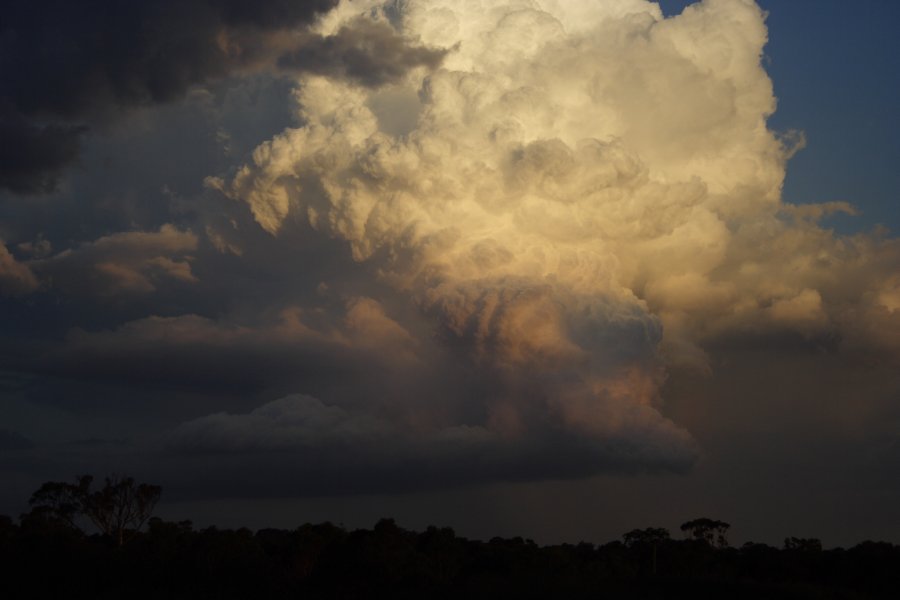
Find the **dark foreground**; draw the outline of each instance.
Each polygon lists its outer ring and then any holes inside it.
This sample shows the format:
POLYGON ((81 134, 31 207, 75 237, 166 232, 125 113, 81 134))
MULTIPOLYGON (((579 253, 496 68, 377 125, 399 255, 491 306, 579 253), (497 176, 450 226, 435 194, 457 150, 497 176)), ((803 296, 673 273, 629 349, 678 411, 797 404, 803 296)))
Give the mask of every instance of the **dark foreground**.
POLYGON ((384 519, 371 530, 348 531, 330 524, 304 525, 294 530, 194 530, 188 522, 175 523, 152 519, 145 533, 139 533, 120 547, 109 536, 90 535, 40 519, 25 519, 19 524, 0 516, 0 597, 11 599, 28 598, 154 598, 215 599, 366 598, 897 598, 900 587, 900 546, 868 541, 849 549, 822 550, 818 544, 797 540, 786 550, 753 543, 737 548, 721 547, 698 540, 665 540, 654 542, 632 538, 623 543, 540 546, 521 538, 474 541, 457 537, 451 529, 429 528, 422 534, 404 530, 384 519))

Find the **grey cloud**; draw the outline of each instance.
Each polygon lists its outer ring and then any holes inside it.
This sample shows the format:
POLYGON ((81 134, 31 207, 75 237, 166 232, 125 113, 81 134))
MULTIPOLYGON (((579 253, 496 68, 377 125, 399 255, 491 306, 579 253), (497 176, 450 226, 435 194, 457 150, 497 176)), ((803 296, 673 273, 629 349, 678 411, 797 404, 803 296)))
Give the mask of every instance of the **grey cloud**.
POLYGON ((78 154, 80 143, 79 138, 85 128, 79 126, 59 125, 40 125, 18 114, 0 111, 0 184, 0 188, 5 188, 17 193, 34 193, 51 191, 60 172, 75 160, 78 154))
POLYGON ((359 299, 333 312, 288 308, 278 314, 261 316, 252 324, 187 315, 176 317, 149 317, 124 324, 115 330, 91 332, 77 329, 70 332, 64 344, 53 344, 45 348, 38 358, 23 358, 21 368, 52 376, 83 381, 114 382, 142 389, 187 390, 196 393, 238 394, 251 403, 255 395, 267 390, 292 390, 299 386, 314 392, 324 390, 352 402, 362 388, 379 389, 385 403, 408 392, 401 391, 417 371, 427 372, 415 352, 416 342, 372 302, 359 299))
POLYGON ((207 0, 210 5, 216 9, 220 10, 224 21, 231 26, 251 26, 269 29, 280 28, 310 21, 313 16, 326 12, 337 4, 336 0, 304 0, 300 2, 293 0, 267 0, 249 3, 244 0, 207 0))
POLYGON ((17 3, 8 8, 3 29, 4 60, 0 64, 7 100, 25 115, 87 116, 94 111, 169 101, 183 94, 191 85, 221 76, 250 59, 245 48, 229 47, 227 33, 234 31, 257 34, 305 25, 335 5, 333 0, 290 2, 279 0, 246 3, 229 0, 162 0, 110 3, 94 0, 75 4, 58 0, 43 0, 39 2, 17 3))
POLYGON ((16 260, 14 256, 10 253, 0 239, 0 296, 5 295, 17 295, 26 294, 38 289, 39 283, 37 278, 29 267, 25 264, 16 260))
POLYGON ((18 432, 0 428, 0 452, 11 451, 26 450, 31 448, 35 445, 30 439, 18 432))
POLYGON ((326 73, 374 86, 397 79, 413 66, 437 66, 445 52, 411 44, 387 24, 360 21, 329 37, 304 31, 316 18, 336 6, 336 0, 293 1, 273 0, 249 3, 232 0, 159 0, 110 4, 94 0, 75 4, 58 0, 45 0, 8 6, 0 30, 0 176, 0 187, 24 194, 53 192, 64 169, 77 159, 84 132, 122 117, 134 108, 172 102, 184 96, 194 86, 209 84, 235 74, 277 66, 288 71, 326 73))
POLYGON ((282 69, 349 78, 367 86, 375 87, 398 80, 410 69, 421 66, 436 68, 446 54, 445 50, 409 45, 408 41, 391 26, 386 23, 360 19, 342 27, 336 34, 328 36, 309 35, 295 48, 280 57, 277 64, 282 69))
MULTIPOLYGON (((337 309, 291 308, 250 325, 193 316, 146 318, 107 332, 73 331, 64 343, 45 346, 45 351, 22 367, 42 376, 103 386, 117 385, 134 397, 143 389, 159 397, 157 410, 189 416, 215 396, 217 405, 235 408, 182 422, 166 440, 168 450, 210 471, 209 481, 199 485, 175 481, 190 495, 228 487, 226 472, 239 472, 247 493, 314 494, 452 487, 490 481, 582 477, 600 472, 685 471, 696 461, 696 449, 688 434, 648 406, 623 407, 622 390, 597 388, 596 395, 578 372, 543 370, 516 380, 495 363, 474 364, 455 354, 457 349, 427 335, 421 338, 390 317, 378 302, 355 297, 337 309), (299 390, 328 400, 293 394, 260 406, 260 402, 299 390), (176 395, 178 407, 165 409, 176 395)), ((70 393, 43 400, 76 411, 84 402, 70 393)), ((182 470, 172 467, 177 480, 182 470)))
POLYGON ((76 158, 83 125, 112 119, 124 109, 172 101, 180 97, 192 86, 220 78, 259 59, 265 52, 265 36, 270 32, 304 26, 335 5, 334 0, 293 1, 273 0, 249 3, 232 0, 159 0, 109 3, 96 0, 75 3, 58 0, 43 0, 36 2, 16 2, 4 7, 4 18, 0 28, 0 120, 0 186, 22 194, 53 190, 61 170, 76 158))
POLYGON ((300 449, 317 446, 382 442, 394 432, 394 427, 386 421, 360 412, 348 411, 336 406, 329 406, 312 397, 303 395, 291 395, 263 405, 244 415, 217 413, 181 424, 172 434, 169 445, 179 450, 196 451, 232 451, 300 449))
POLYGON ((121 232, 106 236, 76 248, 67 250, 49 258, 32 261, 31 266, 38 274, 48 279, 53 286, 75 295, 85 294, 102 296, 120 293, 146 293, 155 291, 159 282, 167 280, 193 283, 197 281, 191 270, 189 253, 197 249, 197 237, 189 231, 181 231, 170 225, 165 225, 156 232, 121 232))
POLYGON ((635 431, 600 441, 549 429, 526 438, 505 438, 481 426, 458 425, 426 430, 400 426, 359 410, 346 410, 304 395, 292 395, 266 404, 246 414, 217 413, 181 424, 166 437, 167 449, 189 463, 204 463, 204 486, 188 486, 184 480, 175 484, 192 494, 212 491, 249 496, 272 494, 276 496, 363 493, 456 487, 486 482, 588 477, 599 472, 686 471, 696 459, 695 449, 684 444, 677 434, 670 440, 661 439, 658 431, 635 431), (226 480, 226 473, 239 474, 240 488, 226 480))

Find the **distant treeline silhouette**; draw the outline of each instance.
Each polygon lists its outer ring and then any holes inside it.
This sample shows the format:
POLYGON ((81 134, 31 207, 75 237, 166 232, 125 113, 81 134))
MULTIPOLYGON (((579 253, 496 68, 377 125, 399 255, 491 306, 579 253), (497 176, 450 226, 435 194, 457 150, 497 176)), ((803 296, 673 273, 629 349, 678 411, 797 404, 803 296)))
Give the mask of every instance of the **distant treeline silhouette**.
POLYGON ((92 477, 82 476, 73 484, 48 481, 31 498, 32 509, 17 521, 0 515, 0 598, 49 598, 144 599, 465 598, 900 598, 900 545, 867 541, 850 548, 824 550, 818 539, 787 538, 782 549, 754 542, 731 548, 726 537, 729 524, 703 517, 682 524, 685 539, 673 539, 665 528, 635 529, 624 534, 622 541, 541 546, 520 537, 479 541, 458 537, 451 528, 428 527, 423 533, 401 529, 392 519, 382 519, 371 529, 348 530, 330 523, 302 525, 292 530, 224 530, 213 527, 195 530, 189 521, 169 522, 150 516, 162 490, 121 476, 108 477, 101 488, 92 490, 92 477), (92 533, 80 528, 92 522, 92 533))

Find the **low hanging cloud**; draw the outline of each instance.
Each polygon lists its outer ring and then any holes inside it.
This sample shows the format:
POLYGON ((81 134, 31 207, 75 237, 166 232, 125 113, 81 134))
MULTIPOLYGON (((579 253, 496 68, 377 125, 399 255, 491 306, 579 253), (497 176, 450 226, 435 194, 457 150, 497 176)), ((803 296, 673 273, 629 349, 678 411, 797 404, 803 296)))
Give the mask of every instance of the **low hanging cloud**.
POLYGON ((39 276, 46 279, 51 286, 69 294, 77 295, 81 294, 106 296, 123 293, 141 294, 155 291, 161 281, 175 281, 185 283, 196 283, 197 279, 192 272, 190 262, 192 258, 190 253, 196 250, 198 245, 197 237, 189 231, 182 231, 168 224, 153 232, 120 232, 106 236, 47 258, 30 261, 28 266, 39 276))
POLYGON ((387 421, 348 411, 339 407, 326 405, 314 398, 302 395, 293 395, 268 403, 244 415, 221 413, 210 415, 182 424, 173 433, 171 443, 175 448, 202 451, 230 451, 302 449, 330 444, 335 445, 382 444, 395 434, 395 428, 387 421))
POLYGON ((43 357, 43 373, 57 376, 122 382, 132 386, 168 389, 206 387, 219 391, 227 389, 247 394, 296 385, 340 387, 349 379, 361 385, 378 385, 383 408, 391 400, 390 379, 411 379, 414 373, 425 368, 417 342, 404 328, 387 316, 379 303, 369 298, 354 298, 330 311, 289 306, 275 315, 261 316, 251 323, 225 322, 196 315, 169 317, 152 316, 129 322, 112 331, 71 330, 65 345, 51 350, 43 357))
MULTIPOLYGON (((353 298, 336 310, 289 308, 270 321, 246 325, 219 322, 195 315, 146 318, 107 332, 72 331, 64 344, 43 353, 39 371, 44 376, 176 393, 199 389, 222 396, 237 394, 245 398, 265 398, 281 390, 304 389, 329 398, 327 402, 302 394, 287 395, 246 412, 221 412, 183 422, 158 440, 163 462, 179 455, 192 462, 216 455, 210 476, 215 481, 230 472, 241 489, 220 482, 228 493, 257 494, 270 492, 273 481, 294 482, 278 493, 335 493, 444 487, 500 480, 523 480, 586 476, 597 472, 686 471, 697 457, 697 448, 685 431, 664 419, 651 406, 622 407, 622 398, 633 391, 608 386, 592 398, 580 397, 563 372, 555 374, 561 381, 548 383, 546 370, 525 381, 511 382, 490 366, 470 365, 454 356, 440 339, 419 338, 386 314, 383 306, 371 298, 353 298), (550 384, 570 397, 556 399, 569 409, 567 425, 553 414, 561 409, 544 405, 544 393, 550 384), (584 422, 576 422, 580 403, 584 422)), ((631 384, 641 386, 640 372, 625 374, 631 384)), ((51 401, 66 408, 66 396, 51 401)))
POLYGON ((218 481, 219 492, 244 496, 270 492, 273 478, 288 482, 277 493, 316 495, 443 488, 487 482, 586 476, 595 473, 600 464, 605 472, 644 470, 682 471, 688 469, 695 457, 691 449, 686 450, 683 433, 673 429, 669 440, 640 426, 603 439, 589 436, 575 436, 549 430, 525 439, 508 438, 482 426, 457 425, 431 430, 410 429, 393 421, 379 418, 359 409, 344 409, 305 395, 291 395, 265 404, 247 414, 216 413, 184 423, 168 434, 165 440, 167 451, 189 461, 213 454, 222 471, 239 475, 240 487, 218 481))

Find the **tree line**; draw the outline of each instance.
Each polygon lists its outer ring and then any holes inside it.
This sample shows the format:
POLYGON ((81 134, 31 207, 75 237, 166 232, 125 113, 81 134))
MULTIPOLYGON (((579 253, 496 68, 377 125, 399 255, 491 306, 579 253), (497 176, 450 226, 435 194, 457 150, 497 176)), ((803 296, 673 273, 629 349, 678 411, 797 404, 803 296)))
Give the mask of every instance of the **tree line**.
POLYGON ((390 519, 382 519, 371 529, 348 530, 330 523, 305 524, 293 529, 195 529, 190 521, 172 522, 151 516, 162 489, 121 476, 108 477, 95 489, 93 477, 81 476, 74 483, 47 482, 30 499, 31 510, 15 519, 0 516, 1 597, 10 598, 360 598, 381 597, 404 598, 605 598, 896 598, 900 583, 900 547, 886 542, 864 542, 848 549, 823 549, 820 540, 789 537, 781 548, 750 542, 736 548, 728 544, 729 523, 707 518, 693 519, 682 524, 683 539, 674 539, 664 527, 628 530, 619 541, 541 546, 523 537, 472 540, 457 536, 451 528, 428 527, 423 533, 405 530, 390 519))

